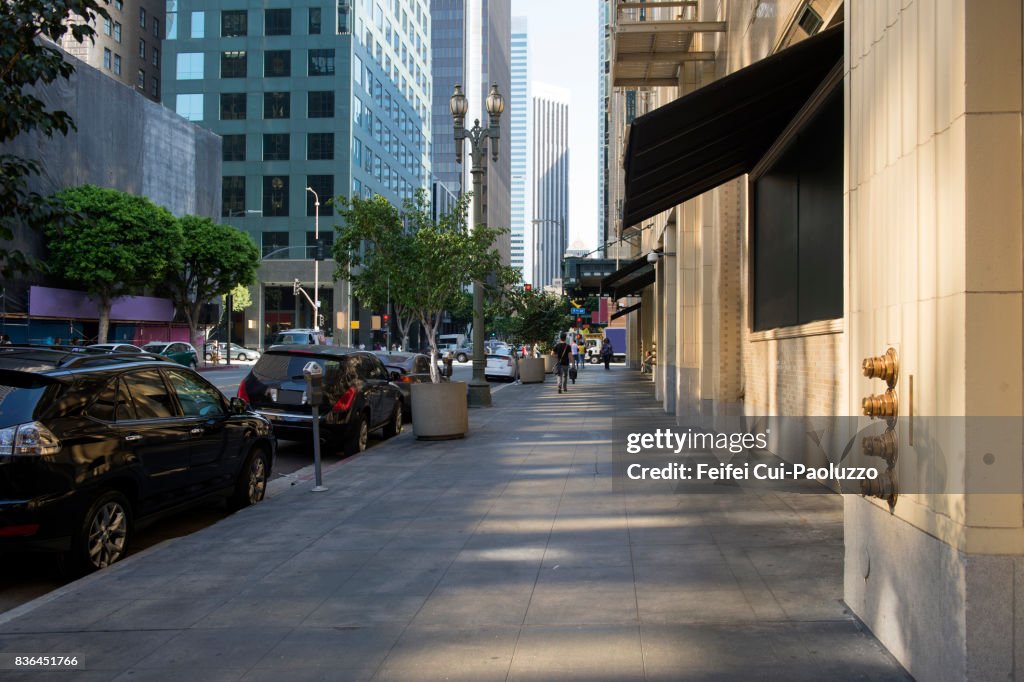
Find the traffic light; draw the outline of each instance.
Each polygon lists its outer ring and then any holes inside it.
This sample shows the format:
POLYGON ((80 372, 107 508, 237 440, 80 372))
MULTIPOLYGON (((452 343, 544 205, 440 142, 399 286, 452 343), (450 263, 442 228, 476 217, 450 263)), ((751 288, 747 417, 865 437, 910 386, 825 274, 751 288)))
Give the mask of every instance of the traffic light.
POLYGON ((383 316, 383 322, 386 326, 388 324, 389 320, 389 315, 385 313, 383 316))
POLYGON ((532 291, 532 284, 527 283, 525 284, 524 285, 524 291, 528 292, 532 291))
POLYGON ((322 239, 318 239, 316 242, 315 251, 315 261, 321 261, 325 260, 325 253, 324 244, 322 239))

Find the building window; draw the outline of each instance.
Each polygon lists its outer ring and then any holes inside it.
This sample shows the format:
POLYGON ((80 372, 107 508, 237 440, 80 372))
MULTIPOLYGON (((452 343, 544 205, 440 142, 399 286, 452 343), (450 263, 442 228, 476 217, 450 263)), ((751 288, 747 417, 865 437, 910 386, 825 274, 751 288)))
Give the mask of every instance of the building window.
POLYGON ((264 53, 264 75, 267 77, 286 77, 290 76, 290 51, 286 50, 269 50, 264 53))
MULTIPOLYGON (((334 175, 307 175, 307 187, 313 189, 319 197, 320 202, 319 211, 320 216, 328 216, 333 215, 333 205, 328 201, 334 197, 334 175)), ((306 192, 307 202, 306 211, 306 215, 311 217, 316 215, 316 210, 314 198, 312 192, 306 192)), ((321 231, 321 238, 324 238, 325 231, 321 231)))
POLYGON ((145 61, 146 57, 146 45, 144 39, 139 39, 139 58, 145 61))
POLYGON ((150 87, 150 93, 152 97, 158 99, 159 97, 159 79, 156 77, 152 77, 150 87))
POLYGON ((357 179, 353 177, 352 186, 352 194, 356 196, 360 196, 362 189, 362 183, 357 179))
POLYGON ((113 72, 117 75, 121 75, 122 71, 122 60, 120 55, 114 54, 113 72))
POLYGON ((231 134, 222 136, 222 160, 226 162, 233 161, 246 161, 246 136, 243 134, 231 134))
POLYGON ((221 33, 222 37, 238 37, 247 35, 247 10, 232 10, 221 12, 221 33))
POLYGON ((262 257, 268 259, 284 259, 288 257, 289 249, 289 233, 286 231, 262 232, 262 248, 261 246, 262 257))
POLYGON ((307 160, 334 160, 334 133, 307 133, 307 160))
POLYGON ((320 76, 333 75, 335 72, 335 49, 310 49, 308 56, 308 76, 320 76))
POLYGON ((109 71, 112 67, 112 52, 108 48, 104 48, 103 53, 103 66, 109 71))
POLYGON ((247 54, 245 51, 229 51, 221 53, 221 78, 243 78, 246 76, 247 54))
POLYGON ((308 94, 308 118, 328 118, 333 117, 335 100, 333 91, 310 91, 308 94))
POLYGON ((337 33, 343 35, 347 35, 351 33, 349 12, 350 10, 348 3, 343 2, 339 2, 337 6, 337 33))
POLYGON ((309 8, 309 35, 319 35, 321 32, 321 8, 317 7, 309 8))
POLYGON ((146 10, 144 7, 140 7, 139 12, 139 23, 140 27, 145 28, 147 27, 146 17, 146 10))
POLYGON ((263 134, 263 161, 287 161, 290 157, 290 141, 289 134, 286 133, 282 134, 263 134))
POLYGON ((291 35, 291 9, 267 9, 265 12, 265 35, 270 36, 291 35))
POLYGON ((224 176, 222 179, 222 216, 227 217, 245 217, 245 198, 246 180, 245 176, 224 176))
POLYGON ((139 69, 137 73, 137 87, 140 89, 145 90, 146 78, 144 70, 139 69))
POLYGON ((114 22, 113 29, 113 35, 114 39, 117 43, 121 43, 122 35, 122 25, 118 22, 114 22))
POLYGON ((115 0, 114 5, 116 10, 120 12, 121 11, 123 11, 123 1, 121 0, 115 0))
POLYGON ((352 155, 353 167, 358 168, 362 166, 362 150, 363 148, 361 140, 357 138, 352 138, 352 155))
POLYGON ((176 104, 175 109, 177 114, 191 121, 199 121, 203 120, 203 94, 180 94, 176 96, 176 104))
MULTIPOLYGON (((152 35, 158 39, 160 38, 160 21, 157 17, 153 17, 152 22, 152 35)), ((169 37, 174 37, 173 35, 169 37)))
POLYGON ((112 20, 106 16, 104 19, 103 31, 105 35, 110 36, 112 35, 112 20))
POLYGON ((151 61, 153 66, 160 67, 160 58, 159 49, 154 46, 151 50, 151 61))
POLYGON ((205 38, 205 12, 191 12, 191 32, 190 34, 191 38, 205 38))
POLYGON ((204 75, 204 57, 203 53, 179 53, 177 56, 177 69, 176 76, 178 80, 194 80, 203 79, 204 75))
POLYGON ((263 176, 263 216, 268 217, 281 217, 288 216, 289 202, 288 192, 289 188, 289 178, 285 176, 263 176))
POLYGON ((290 92, 269 92, 264 94, 264 119, 285 119, 290 118, 290 92))
POLYGON ((840 91, 821 110, 817 117, 801 130, 780 158, 761 176, 753 179, 754 189, 751 201, 753 284, 753 330, 759 331, 843 317, 843 275, 844 265, 843 216, 843 99, 840 91))
POLYGON ((220 116, 221 120, 242 120, 246 119, 246 93, 222 93, 220 96, 220 116))

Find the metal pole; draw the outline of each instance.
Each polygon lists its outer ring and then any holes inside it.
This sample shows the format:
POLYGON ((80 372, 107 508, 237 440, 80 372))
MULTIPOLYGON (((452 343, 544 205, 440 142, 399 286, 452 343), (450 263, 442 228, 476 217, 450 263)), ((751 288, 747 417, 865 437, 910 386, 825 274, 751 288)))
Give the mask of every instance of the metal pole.
POLYGON ((230 292, 226 297, 226 365, 231 366, 231 316, 233 304, 233 297, 230 292))
POLYGON ((322 485, 321 457, 320 438, 319 415, 318 406, 314 403, 312 407, 314 458, 315 480, 315 485, 312 492, 320 492, 328 490, 322 485))
MULTIPOLYGON (((315 276, 314 289, 314 323, 313 327, 315 331, 319 331, 320 327, 319 320, 320 320, 319 289, 318 283, 319 262, 317 258, 318 253, 314 253, 315 276)), ((318 194, 310 188, 307 188, 313 193, 315 201, 315 242, 316 248, 319 248, 319 203, 318 194)))
MULTIPOLYGON (((484 293, 483 281, 473 280, 473 370, 468 393, 469 406, 488 407, 492 404, 490 389, 485 376, 486 361, 485 350, 484 293)), ((478 140, 470 138, 471 144, 473 195, 473 230, 484 223, 482 190, 485 156, 485 152, 478 148, 485 144, 484 139, 478 140)))

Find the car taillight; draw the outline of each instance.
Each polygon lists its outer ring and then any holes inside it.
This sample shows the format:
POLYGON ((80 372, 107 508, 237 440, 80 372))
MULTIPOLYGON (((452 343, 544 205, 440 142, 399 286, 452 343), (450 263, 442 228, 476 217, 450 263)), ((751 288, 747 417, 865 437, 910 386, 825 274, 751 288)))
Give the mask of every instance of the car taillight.
POLYGON ((50 455, 58 453, 62 446, 60 441, 52 432, 39 422, 33 422, 0 429, 0 456, 39 456, 50 455))
POLYGON ((505 360, 505 361, 508 366, 510 366, 514 363, 512 363, 512 359, 510 357, 506 357, 505 360))
POLYGON ((408 375, 403 375, 400 379, 401 384, 402 383, 414 383, 414 378, 408 375))
POLYGON ((356 391, 354 387, 350 387, 340 396, 331 409, 337 411, 347 411, 351 406, 356 395, 356 391))
POLYGON ((237 396, 238 397, 247 402, 251 402, 245 386, 245 379, 240 384, 238 389, 237 396))

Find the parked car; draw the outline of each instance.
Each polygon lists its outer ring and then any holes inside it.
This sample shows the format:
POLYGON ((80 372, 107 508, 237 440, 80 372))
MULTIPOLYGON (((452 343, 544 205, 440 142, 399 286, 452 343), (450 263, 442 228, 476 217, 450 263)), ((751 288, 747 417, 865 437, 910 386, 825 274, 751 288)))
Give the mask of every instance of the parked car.
POLYGON ((370 432, 380 428, 385 438, 401 433, 403 422, 403 395, 392 382, 380 359, 371 352, 321 345, 273 346, 265 352, 240 385, 238 394, 271 422, 278 437, 293 440, 310 440, 312 435, 312 408, 308 401, 303 368, 310 361, 316 362, 323 370, 323 397, 319 405, 319 420, 321 437, 331 449, 343 449, 349 456, 365 450, 370 432))
POLYGON ((273 335, 267 345, 299 344, 312 345, 324 344, 325 338, 321 330, 309 329, 291 329, 281 331, 273 335))
POLYGON ((122 558, 136 529, 143 523, 217 497, 226 497, 235 508, 262 500, 277 450, 270 423, 236 398, 230 400, 198 373, 159 358, 117 356, 4 345, 0 350, 0 550, 53 550, 65 552, 75 567, 86 572, 102 568, 122 558))
MULTIPOLYGON (((257 351, 240 346, 233 343, 230 346, 230 359, 243 361, 252 360, 258 360, 261 354, 257 351)), ((204 358, 208 361, 213 360, 213 351, 216 349, 219 358, 224 359, 227 355, 227 344, 223 343, 218 343, 217 345, 211 344, 204 345, 204 358)))
MULTIPOLYGON (((432 381, 430 374, 430 357, 422 354, 392 353, 378 351, 373 353, 383 362, 390 379, 401 392, 403 397, 403 416, 407 422, 411 417, 411 385, 415 383, 428 383, 432 381)), ((441 369, 441 381, 449 381, 441 369)))
POLYGON ((144 352, 165 356, 182 365, 195 369, 198 365, 198 354, 194 347, 189 343, 185 342, 152 342, 141 347, 144 352))
POLYGON ((139 353, 143 352, 141 348, 135 345, 127 343, 104 343, 102 344, 92 344, 86 347, 91 350, 103 352, 116 353, 139 353))
POLYGON ((465 363, 473 358, 473 349, 472 344, 464 344, 457 347, 453 352, 455 360, 461 363, 465 363))
POLYGON ((515 381, 518 377, 518 359, 508 346, 496 348, 498 352, 488 353, 486 357, 485 377, 490 378, 503 378, 509 381, 515 381))

